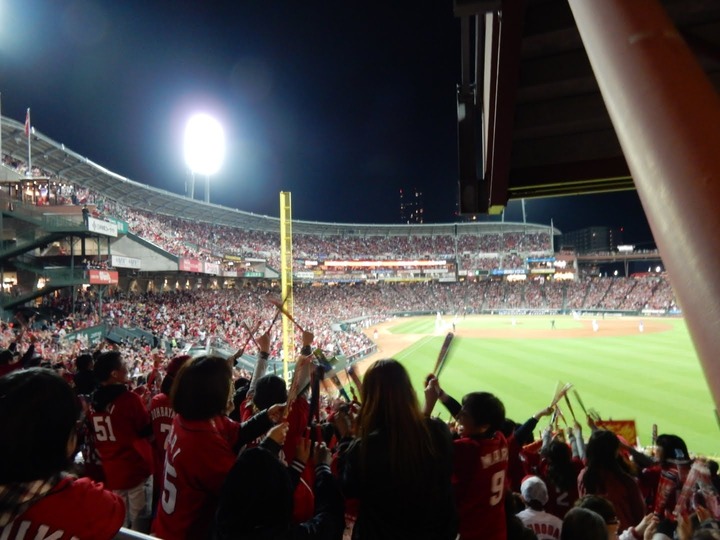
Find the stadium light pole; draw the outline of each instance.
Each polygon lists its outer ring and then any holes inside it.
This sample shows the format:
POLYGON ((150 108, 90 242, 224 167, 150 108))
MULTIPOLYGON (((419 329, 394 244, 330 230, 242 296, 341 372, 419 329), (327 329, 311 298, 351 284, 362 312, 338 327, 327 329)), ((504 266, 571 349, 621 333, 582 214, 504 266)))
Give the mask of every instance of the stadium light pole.
POLYGON ((209 192, 210 176, 220 170, 225 154, 225 140, 223 128, 216 119, 206 114, 196 114, 188 120, 185 131, 184 146, 185 161, 191 172, 191 184, 190 197, 194 198, 195 175, 200 174, 206 176, 205 195, 204 201, 209 204, 209 192))

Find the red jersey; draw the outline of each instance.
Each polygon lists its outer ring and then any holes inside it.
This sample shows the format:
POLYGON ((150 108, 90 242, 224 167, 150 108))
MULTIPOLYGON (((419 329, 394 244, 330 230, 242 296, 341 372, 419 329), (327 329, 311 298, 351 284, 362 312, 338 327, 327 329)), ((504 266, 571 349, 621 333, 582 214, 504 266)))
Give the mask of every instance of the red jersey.
POLYGON ((130 489, 138 485, 152 474, 153 468, 152 450, 148 439, 144 437, 145 432, 149 432, 150 417, 139 396, 127 390, 123 391, 114 388, 110 391, 119 392, 117 396, 100 409, 97 408, 98 394, 110 387, 100 387, 93 396, 93 406, 89 419, 92 425, 94 442, 101 459, 107 487, 114 490, 130 489))
POLYGON ((507 540, 506 519, 504 506, 505 488, 505 479, 508 467, 509 454, 506 439, 500 432, 496 432, 491 438, 473 437, 464 437, 454 441, 454 460, 452 481, 455 493, 459 519, 459 531, 461 540, 507 540))
POLYGON ((121 497, 104 488, 102 484, 96 483, 87 478, 76 479, 72 477, 65 477, 50 492, 4 528, 0 533, 1 540, 23 538, 27 539, 78 540, 102 540, 113 539, 123 524, 125 517, 125 507, 121 497))
POLYGON ((572 508, 579 497, 577 482, 577 478, 580 472, 583 468, 583 462, 578 458, 572 458, 572 463, 574 474, 574 478, 569 488, 565 490, 558 488, 550 479, 548 473, 548 463, 545 459, 541 462, 539 475, 546 484, 548 493, 548 501, 544 509, 547 512, 563 519, 566 513, 572 508))
MULTIPOLYGON (((637 479, 625 473, 617 474, 603 471, 601 481, 601 489, 590 494, 602 495, 613 503, 620 525, 619 530, 624 530, 639 523, 645 515, 646 510, 637 479)), ((581 497, 589 493, 585 485, 584 478, 588 468, 583 468, 578 477, 578 492, 581 497)))
POLYGON ((149 410, 152 425, 153 437, 153 448, 155 471, 155 486, 162 487, 162 481, 165 453, 165 446, 167 437, 171 429, 173 420, 175 413, 171 405, 169 397, 164 392, 156 395, 152 398, 149 410))
POLYGON ((235 462, 236 456, 233 448, 238 439, 240 425, 224 416, 218 416, 209 420, 189 421, 178 415, 173 419, 173 425, 167 440, 162 496, 153 526, 153 534, 166 540, 207 538, 223 482, 235 462))

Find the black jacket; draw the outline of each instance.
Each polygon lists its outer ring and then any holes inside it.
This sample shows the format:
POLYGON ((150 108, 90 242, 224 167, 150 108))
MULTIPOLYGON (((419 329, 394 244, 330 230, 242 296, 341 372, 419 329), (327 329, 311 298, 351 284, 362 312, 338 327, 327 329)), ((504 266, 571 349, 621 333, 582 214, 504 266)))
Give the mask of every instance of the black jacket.
POLYGON ((293 505, 293 493, 300 479, 302 468, 297 461, 289 468, 279 461, 278 456, 281 447, 270 439, 265 439, 260 446, 243 451, 227 476, 221 492, 214 528, 213 537, 217 540, 341 540, 344 528, 344 501, 337 482, 326 465, 317 466, 314 489, 315 499, 315 512, 313 518, 298 525, 291 524, 293 505))
POLYGON ((435 419, 426 419, 437 456, 428 456, 425 464, 409 482, 398 480, 387 458, 387 438, 377 432, 368 437, 367 462, 365 469, 361 469, 360 458, 361 439, 354 439, 340 456, 339 463, 343 491, 348 498, 358 498, 360 506, 353 534, 353 539, 366 540, 453 540, 457 534, 457 519, 451 483, 452 467, 452 442, 449 430, 443 422, 435 419))

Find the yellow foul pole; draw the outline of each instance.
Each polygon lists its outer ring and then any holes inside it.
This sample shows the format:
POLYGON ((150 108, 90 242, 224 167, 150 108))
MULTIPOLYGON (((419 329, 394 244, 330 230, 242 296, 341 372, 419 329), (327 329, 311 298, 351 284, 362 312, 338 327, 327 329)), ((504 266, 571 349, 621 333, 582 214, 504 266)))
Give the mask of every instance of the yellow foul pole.
MULTIPOLYGON (((293 314, 293 282, 292 267, 293 263, 292 252, 292 227, 291 192, 280 192, 280 226, 281 258, 281 282, 282 300, 288 313, 293 314)), ((283 377, 289 385, 288 362, 294 359, 294 326, 288 317, 282 315, 283 343, 283 377)))

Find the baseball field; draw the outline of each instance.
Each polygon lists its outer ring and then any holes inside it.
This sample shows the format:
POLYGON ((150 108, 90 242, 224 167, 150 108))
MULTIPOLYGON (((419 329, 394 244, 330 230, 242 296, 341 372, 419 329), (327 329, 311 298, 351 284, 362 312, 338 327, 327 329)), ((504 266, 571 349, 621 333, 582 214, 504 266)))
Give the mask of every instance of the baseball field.
MULTIPOLYGON (((459 400, 470 391, 490 391, 504 402, 508 417, 521 423, 551 402, 559 381, 573 384, 586 407, 596 410, 604 420, 635 420, 641 445, 650 445, 652 424, 657 423, 659 433, 674 433, 684 438, 691 452, 703 455, 719 456, 718 429, 712 399, 683 319, 598 318, 561 316, 470 316, 463 318, 420 317, 395 319, 368 329, 370 338, 377 332, 378 353, 362 363, 367 366, 376 359, 394 357, 406 366, 420 395, 425 376, 432 370, 445 335, 455 323, 455 338, 440 378, 442 389, 459 400)), ((585 415, 571 394, 571 404, 580 423, 585 427, 585 415)), ((447 411, 439 404, 433 413, 447 419, 447 411)), ((571 424, 572 418, 566 404, 561 400, 562 411, 571 424)), ((550 420, 542 419, 537 429, 545 427, 550 420)))

